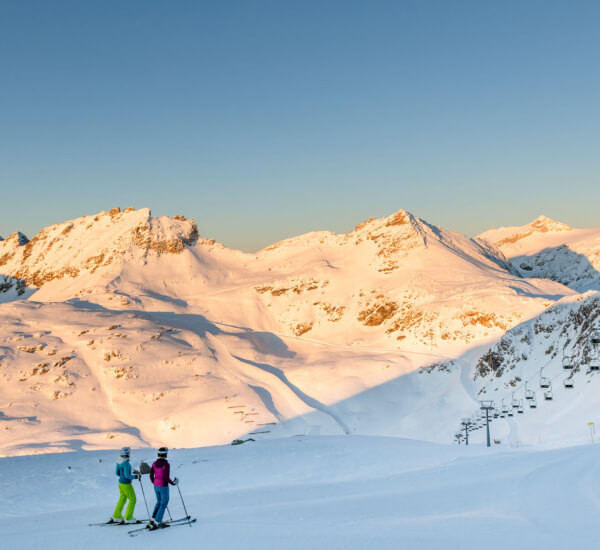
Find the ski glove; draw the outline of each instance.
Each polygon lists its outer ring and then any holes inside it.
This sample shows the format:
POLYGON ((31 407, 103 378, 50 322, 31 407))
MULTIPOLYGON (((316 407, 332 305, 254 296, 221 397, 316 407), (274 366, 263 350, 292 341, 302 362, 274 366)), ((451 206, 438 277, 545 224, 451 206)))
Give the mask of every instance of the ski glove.
POLYGON ((174 484, 177 485, 178 485, 179 481, 178 477, 175 477, 173 481, 174 484))

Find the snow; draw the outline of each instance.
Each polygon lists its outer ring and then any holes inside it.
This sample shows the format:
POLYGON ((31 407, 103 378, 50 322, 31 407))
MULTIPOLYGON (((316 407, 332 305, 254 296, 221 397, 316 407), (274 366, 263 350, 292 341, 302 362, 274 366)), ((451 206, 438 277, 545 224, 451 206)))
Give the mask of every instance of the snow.
POLYGON ((494 244, 510 259, 515 269, 524 277, 548 278, 566 285, 580 292, 591 290, 600 290, 600 228, 576 229, 541 216, 533 222, 524 226, 495 229, 481 234, 479 238, 494 244))
MULTIPOLYGON (((0 527, 5 548, 33 549, 55 547, 85 548, 89 550, 112 548, 171 548, 274 549, 386 549, 409 548, 431 549, 524 548, 596 548, 597 540, 596 518, 599 512, 597 447, 591 445, 558 449, 438 445, 397 438, 354 436, 296 437, 230 446, 170 451, 172 470, 181 480, 181 489, 188 511, 199 520, 193 527, 178 527, 129 538, 126 527, 91 527, 87 524, 108 519, 116 502, 115 451, 86 452, 2 459, 3 476, 0 485, 6 506, 0 509, 0 527)), ((176 487, 171 488, 170 512, 176 518, 184 513, 176 487)), ((134 449, 131 463, 155 458, 152 449, 134 449)), ((147 513, 138 482, 136 516, 141 519, 147 513)), ((155 502, 147 476, 143 481, 150 506, 155 502)))
MULTIPOLYGON (((589 442, 589 422, 599 423, 599 373, 588 368, 600 351, 590 337, 600 325, 599 277, 600 229, 578 230, 542 217, 525 227, 493 230, 474 240, 436 227, 402 210, 386 218, 367 220, 345 236, 318 231, 280 242, 253 255, 231 250, 199 235, 194 220, 152 216, 147 208, 91 215, 47 228, 30 241, 17 233, 0 243, 0 455, 5 474, 0 484, 6 506, 0 508, 0 529, 8 547, 33 548, 70 545, 76 548, 197 547, 199 543, 210 548, 450 548, 561 547, 592 548, 592 519, 598 514, 596 450, 589 442), (88 523, 106 519, 115 505, 114 448, 133 446, 135 461, 153 459, 152 447, 169 445, 174 470, 197 524, 129 538, 124 527, 87 527, 88 523), (493 448, 487 450, 483 428, 471 433, 469 448, 450 444, 462 418, 480 415, 479 399, 523 399, 525 388, 537 391, 538 407, 492 423, 493 448), (541 370, 553 383, 554 400, 545 402, 538 384, 541 370), (577 366, 568 373, 561 367, 563 355, 573 356, 577 366), (227 446, 233 439, 255 439, 241 446, 227 446), (562 387, 564 377, 573 376, 574 389, 562 387)), ((182 515, 177 493, 172 492, 172 513, 182 515)), ((139 490, 137 517, 146 515, 139 490)))
POLYGON ((448 442, 457 419, 477 408, 477 390, 463 373, 473 369, 478 357, 463 358, 448 372, 421 373, 420 367, 462 356, 497 341, 507 330, 576 292, 550 280, 523 279, 509 270, 505 258, 491 246, 436 227, 402 210, 386 218, 365 222, 346 235, 318 232, 290 239, 250 256, 198 236, 195 222, 184 218, 152 217, 148 209, 130 209, 84 217, 47 228, 29 242, 15 238, 0 242, 0 272, 28 283, 26 298, 0 304, 0 409, 4 420, 0 434, 0 455, 166 444, 179 447, 224 444, 251 433, 260 438, 285 437, 296 434, 344 434, 390 435, 448 442), (429 422, 431 403, 444 410, 444 422, 429 422), (199 428, 193 420, 199 417, 211 419, 199 428))

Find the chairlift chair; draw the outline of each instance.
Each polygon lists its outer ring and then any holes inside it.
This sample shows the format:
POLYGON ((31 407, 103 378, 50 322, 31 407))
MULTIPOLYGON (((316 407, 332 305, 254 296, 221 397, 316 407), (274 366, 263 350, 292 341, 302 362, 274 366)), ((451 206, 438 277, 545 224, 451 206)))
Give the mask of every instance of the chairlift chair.
POLYGON ((563 369, 570 370, 574 369, 574 362, 572 357, 570 356, 564 356, 562 360, 562 363, 563 369))
POLYGON ((533 409, 537 408, 537 400, 535 399, 529 402, 529 406, 532 410, 533 409))
POLYGON ((597 329, 597 328, 593 330, 591 336, 591 343, 596 345, 599 344, 600 344, 600 329, 597 329))
POLYGON ((600 361, 599 363, 598 359, 594 359, 593 362, 590 363, 589 368, 590 371, 596 371, 600 370, 600 361))
POLYGON ((528 400, 534 400, 535 398, 535 394, 533 390, 528 390, 527 387, 527 382, 525 385, 525 399, 528 400))
POLYGON ((543 366, 540 370, 540 388, 545 389, 550 388, 551 383, 549 379, 548 378, 543 376, 542 371, 543 373, 543 366))
POLYGON ((563 380, 563 384, 566 389, 570 389, 574 388, 574 380, 570 377, 567 378, 563 380))
POLYGON ((551 389, 544 391, 544 399, 548 401, 553 400, 553 394, 551 389))

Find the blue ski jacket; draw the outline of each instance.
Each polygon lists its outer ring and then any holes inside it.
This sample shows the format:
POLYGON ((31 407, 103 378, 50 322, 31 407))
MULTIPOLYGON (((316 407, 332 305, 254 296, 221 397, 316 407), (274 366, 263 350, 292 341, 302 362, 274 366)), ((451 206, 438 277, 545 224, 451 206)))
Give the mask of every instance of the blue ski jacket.
POLYGON ((131 484, 132 480, 137 478, 132 473, 131 466, 129 460, 124 460, 123 462, 117 463, 115 472, 119 477, 119 483, 124 484, 131 484))

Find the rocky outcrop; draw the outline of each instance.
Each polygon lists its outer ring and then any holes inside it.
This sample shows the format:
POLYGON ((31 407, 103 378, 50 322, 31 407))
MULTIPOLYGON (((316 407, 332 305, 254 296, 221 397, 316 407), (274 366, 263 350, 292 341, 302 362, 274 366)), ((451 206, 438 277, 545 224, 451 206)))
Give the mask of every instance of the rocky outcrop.
POLYGON ((4 276, 0 276, 0 294, 5 293, 11 290, 14 290, 17 296, 22 296, 26 291, 26 285, 25 281, 11 277, 4 276))
POLYGON ((11 242, 11 241, 15 242, 18 246, 23 246, 27 244, 28 244, 29 240, 24 234, 20 232, 16 232, 9 236, 6 240, 7 242, 11 242))
POLYGON ((587 372, 591 360, 598 357, 598 345, 593 343, 593 336, 597 334, 600 317, 600 300, 596 295, 574 303, 554 305, 540 315, 507 331, 500 341, 483 355, 478 362, 475 373, 475 379, 488 377, 505 378, 516 368, 526 368, 531 358, 541 350, 544 358, 543 362, 533 358, 534 370, 545 364, 551 364, 553 359, 560 373, 563 357, 569 357, 574 366, 571 372, 576 373, 580 371, 587 372))

